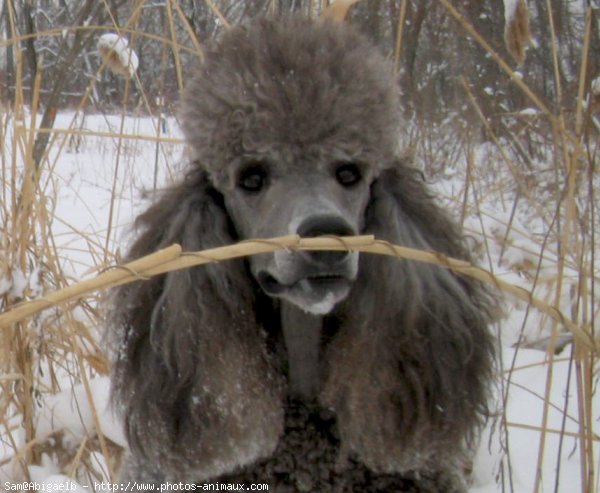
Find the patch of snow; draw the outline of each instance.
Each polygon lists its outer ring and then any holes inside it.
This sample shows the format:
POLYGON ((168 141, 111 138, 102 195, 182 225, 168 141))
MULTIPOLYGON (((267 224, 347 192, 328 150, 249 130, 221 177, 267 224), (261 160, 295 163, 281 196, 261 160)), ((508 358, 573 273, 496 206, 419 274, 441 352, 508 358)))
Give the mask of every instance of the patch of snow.
POLYGON ((38 483, 43 483, 46 479, 54 477, 60 474, 59 468, 52 458, 47 454, 43 453, 41 459, 41 463, 38 465, 29 465, 28 469, 31 481, 38 483))
POLYGON ((503 0, 504 2, 504 7, 505 19, 506 23, 509 23, 515 15, 518 5, 518 4, 520 0, 503 0))
POLYGON ((28 285, 28 278, 20 269, 15 267, 11 274, 12 279, 11 286, 8 293, 11 298, 15 299, 19 299, 24 297, 26 289, 28 285))
POLYGON ((535 116, 540 114, 540 111, 535 108, 526 108, 518 112, 520 115, 531 116, 535 116))
POLYGON ((593 79, 593 80, 591 84, 591 91, 594 96, 600 96, 600 76, 593 79))
POLYGON ((139 65, 139 60, 137 54, 130 47, 127 39, 115 33, 106 33, 99 37, 97 48, 103 59, 112 70, 125 76, 132 77, 135 73, 139 65))
POLYGON ((8 277, 4 276, 0 277, 0 297, 3 296, 8 293, 9 290, 11 289, 12 283, 8 277))
POLYGON ((101 433, 114 442, 125 447, 126 442, 120 423, 113 414, 109 405, 110 385, 108 377, 98 377, 89 381, 90 393, 89 396, 83 384, 77 384, 67 390, 45 397, 41 406, 41 411, 37 418, 36 434, 40 440, 59 430, 65 431, 65 440, 71 441, 75 447, 85 436, 92 436, 97 432, 94 417, 94 408, 97 415, 101 433))

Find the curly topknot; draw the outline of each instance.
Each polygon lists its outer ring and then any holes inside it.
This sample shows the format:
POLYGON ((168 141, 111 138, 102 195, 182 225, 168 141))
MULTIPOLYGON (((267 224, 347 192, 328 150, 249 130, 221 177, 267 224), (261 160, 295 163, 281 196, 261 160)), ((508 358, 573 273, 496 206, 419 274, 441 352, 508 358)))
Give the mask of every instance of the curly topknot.
POLYGON ((366 38, 348 26, 328 21, 316 22, 300 17, 288 17, 275 22, 264 19, 230 29, 206 50, 205 59, 186 88, 181 105, 181 114, 184 132, 196 158, 201 165, 213 171, 220 170, 239 154, 247 154, 265 147, 297 146, 305 150, 314 143, 323 146, 333 142, 350 156, 357 155, 372 157, 372 162, 388 162, 396 152, 399 126, 399 92, 390 66, 366 38))

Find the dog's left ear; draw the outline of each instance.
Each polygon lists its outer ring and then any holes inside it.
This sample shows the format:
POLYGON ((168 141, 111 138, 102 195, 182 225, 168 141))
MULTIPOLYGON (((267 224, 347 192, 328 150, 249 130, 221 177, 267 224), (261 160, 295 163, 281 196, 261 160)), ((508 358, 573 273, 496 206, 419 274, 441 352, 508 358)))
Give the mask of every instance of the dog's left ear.
MULTIPOLYGON (((493 358, 493 344, 488 328, 487 298, 478 282, 459 276, 442 266, 378 255, 361 254, 358 279, 348 299, 335 309, 340 326, 327 348, 325 358, 325 382, 321 396, 323 404, 335 410, 343 446, 375 471, 404 472, 411 469, 452 470, 467 442, 484 418, 493 358)), ((366 212, 364 232, 398 245, 438 252, 455 257, 469 259, 455 225, 435 203, 419 172, 399 162, 395 167, 388 169, 372 184, 370 202, 366 212)))
MULTIPOLYGON (((113 394, 125 421, 125 431, 136 463, 162 464, 181 471, 188 469, 194 472, 193 480, 201 480, 231 471, 240 466, 270 454, 276 445, 282 426, 281 397, 277 374, 271 366, 260 322, 256 317, 254 287, 241 260, 210 264, 179 271, 117 288, 113 296, 112 331, 117 353, 112 380, 113 394)), ((213 187, 206 174, 199 172, 166 192, 138 221, 141 231, 128 256, 135 258, 175 243, 180 243, 184 251, 198 251, 235 242, 235 234, 221 196, 213 187)))

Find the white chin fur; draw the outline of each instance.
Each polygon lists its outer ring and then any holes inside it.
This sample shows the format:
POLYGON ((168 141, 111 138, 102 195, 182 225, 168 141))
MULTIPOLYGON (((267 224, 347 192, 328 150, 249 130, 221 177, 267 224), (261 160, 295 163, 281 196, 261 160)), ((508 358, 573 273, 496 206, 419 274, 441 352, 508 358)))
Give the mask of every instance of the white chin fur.
POLYGON ((298 284, 297 288, 290 292, 284 293, 281 297, 308 313, 321 316, 330 313, 336 304, 341 301, 347 296, 348 292, 334 292, 330 291, 326 292, 321 295, 317 294, 313 288, 307 280, 301 280, 298 284))

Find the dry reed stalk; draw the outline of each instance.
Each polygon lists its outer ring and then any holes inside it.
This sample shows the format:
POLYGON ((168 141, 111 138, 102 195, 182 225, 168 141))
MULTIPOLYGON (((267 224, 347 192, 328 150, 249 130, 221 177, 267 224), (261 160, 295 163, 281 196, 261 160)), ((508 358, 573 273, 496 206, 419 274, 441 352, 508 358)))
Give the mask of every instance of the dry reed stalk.
POLYGON ((397 25, 397 31, 395 47, 394 54, 394 73, 399 73, 400 67, 400 59, 402 48, 402 44, 404 28, 406 21, 406 16, 407 10, 408 0, 402 0, 400 9, 400 13, 397 25))
MULTIPOLYGON (((544 427, 530 425, 508 421, 505 423, 512 428, 518 428, 533 431, 543 431, 545 435, 545 433, 549 433, 561 436, 561 437, 566 436, 573 438, 579 438, 579 433, 571 432, 560 429, 560 430, 544 427)), ((595 435, 592 439, 600 442, 600 437, 595 435)), ((562 412, 563 410, 559 408, 558 411, 562 412)), ((543 399, 543 396, 540 397, 543 399)))
MULTIPOLYGON (((173 16, 173 0, 167 0, 165 8, 167 15, 168 24, 170 39, 175 40, 176 38, 176 31, 173 16)), ((181 92, 184 86, 183 77, 183 73, 182 69, 180 56, 179 52, 176 48, 172 51, 174 59, 177 77, 177 81, 179 90, 181 92)), ((160 125, 157 125, 158 129, 160 129, 160 125)), ((175 4, 177 1, 175 0, 175 4)))
MULTIPOLYGON (((553 383, 555 341, 558 335, 558 327, 555 322, 552 326, 551 338, 548 350, 548 363, 546 373, 546 383, 544 393, 544 403, 540 428, 545 431, 539 435, 535 481, 533 491, 537 493, 541 490, 542 478, 542 467, 544 462, 546 443, 550 404, 550 399, 553 383)), ((564 117, 562 100, 563 96, 562 85, 560 79, 555 27, 553 22, 552 7, 547 0, 548 18, 551 40, 551 49, 558 108, 560 112, 553 122, 552 129, 557 138, 553 139, 555 147, 555 156, 560 156, 561 147, 563 152, 562 158, 566 165, 569 161, 565 143, 566 127, 564 117)), ((558 260, 557 269, 557 278, 554 302, 560 303, 564 283, 565 269, 565 254, 561 253, 558 260)), ((562 245, 565 249, 571 244, 570 229, 572 216, 571 211, 567 211, 567 218, 563 232, 562 245)), ((557 204, 557 215, 560 215, 559 204, 557 204)), ((520 3, 516 10, 518 16, 520 3)))
POLYGON ((586 82, 588 71, 589 50, 591 45, 592 25, 593 18, 592 13, 592 8, 588 7, 586 11, 584 33, 582 56, 582 63, 580 69, 576 108, 575 131, 575 135, 580 139, 583 135, 585 98, 586 82))
MULTIPOLYGON (((123 145, 124 141, 122 138, 117 138, 117 147, 116 158, 113 170, 113 181, 111 191, 111 195, 104 247, 104 262, 107 262, 109 256, 111 236, 113 229, 113 223, 115 210, 116 196, 116 189, 118 182, 121 163, 123 145)), ((127 111, 127 106, 129 98, 130 86, 130 80, 126 78, 122 101, 122 111, 120 125, 119 134, 124 134, 125 118, 127 111)), ((127 25, 133 24, 134 32, 140 17, 141 9, 144 2, 139 2, 138 6, 131 15, 127 25)), ((138 82, 139 87, 142 87, 137 74, 134 79, 138 82)), ((131 45, 133 48, 135 39, 132 35, 131 45)), ((114 23, 117 23, 110 13, 114 23)))
POLYGON ((111 270, 89 280, 78 282, 60 290, 46 295, 42 298, 22 303, 0 314, 0 320, 12 313, 16 321, 37 313, 43 310, 59 304, 81 298, 100 289, 117 284, 123 280, 131 277, 132 273, 145 272, 151 266, 153 267, 180 255, 181 249, 177 244, 170 247, 123 266, 119 269, 111 270))
POLYGON ((205 0, 205 2, 209 7, 214 14, 218 18, 225 28, 229 28, 231 26, 230 24, 220 10, 215 4, 212 0, 205 0))
MULTIPOLYGON (((195 52, 192 52, 196 55, 201 59, 203 55, 203 51, 199 42, 196 34, 189 21, 187 17, 180 7, 178 0, 174 0, 173 4, 184 27, 186 31, 194 46, 195 52)), ((173 46, 177 49, 178 53, 181 51, 180 47, 183 46, 178 43, 173 46)), ((187 46, 185 49, 189 49, 187 46)))
MULTIPOLYGON (((135 33, 138 37, 163 44, 179 51, 194 55, 198 55, 201 51, 200 45, 191 40, 195 47, 190 47, 159 35, 137 30, 126 26, 120 26, 114 25, 114 29, 118 31, 122 35, 131 35, 135 33)), ((55 37, 62 38, 65 34, 65 28, 50 28, 52 29, 41 30, 31 34, 21 34, 15 33, 5 38, 0 39, 0 49, 3 50, 10 46, 17 45, 28 40, 46 37, 55 37)), ((96 31, 104 34, 107 30, 107 25, 97 25, 90 24, 79 26, 68 26, 69 33, 75 33, 79 31, 96 31)), ((189 34, 193 31, 187 20, 187 25, 186 30, 189 34)), ((181 11, 181 15, 186 15, 181 11)))
MULTIPOLYGON (((563 165, 556 172, 563 171, 566 175, 566 195, 562 206, 564 217, 559 246, 561 250, 558 266, 558 279, 555 299, 559 299, 562 295, 565 260, 567 252, 578 266, 579 283, 570 291, 571 306, 587 305, 586 288, 589 277, 593 283, 593 276, 586 274, 584 249, 587 245, 580 239, 586 236, 580 225, 581 213, 578 206, 581 173, 580 168, 584 152, 581 139, 582 129, 581 109, 583 105, 584 89, 587 73, 591 28, 590 20, 592 8, 588 7, 583 41, 578 93, 576 104, 576 116, 574 133, 568 130, 565 123, 563 104, 558 105, 560 113, 558 120, 559 127, 556 131, 559 150, 563 165)), ((594 361, 597 356, 589 352, 586 347, 580 347, 576 342, 574 354, 579 417, 579 449, 581 469, 581 486, 583 492, 592 492, 594 487, 595 468, 591 432, 593 423, 592 410, 594 361)), ((558 98, 558 103, 562 102, 558 55, 554 47, 553 57, 558 98)), ((586 310, 572 308, 573 321, 583 318, 583 323, 588 323, 586 310)), ((540 442, 538 466, 543 463, 543 436, 540 442)), ((548 14, 553 39, 556 38, 552 15, 548 14)), ((536 480, 536 492, 541 489, 542 479, 538 473, 536 480)), ((544 419, 548 413, 547 404, 544 410, 544 419)), ((593 329, 590 324, 589 332, 593 338, 593 329)))
POLYGON ((472 172, 473 168, 474 158, 472 150, 467 154, 465 181, 462 202, 460 219, 459 223, 463 229, 466 218, 470 187, 472 183, 472 172))
POLYGON ((377 240, 369 236, 301 238, 294 235, 278 238, 244 241, 238 244, 210 249, 198 252, 182 252, 178 244, 127 264, 119 266, 92 279, 80 282, 58 291, 47 294, 42 298, 23 303, 0 315, 0 327, 7 327, 45 309, 70 301, 77 300, 97 290, 106 289, 172 271, 245 256, 275 251, 280 249, 299 250, 346 250, 385 255, 437 265, 474 278, 512 295, 535 307, 569 329, 582 345, 595 353, 599 352, 598 342, 591 338, 588 332, 574 323, 562 313, 558 306, 552 306, 535 297, 532 293, 524 288, 501 280, 488 271, 474 266, 468 262, 448 257, 443 254, 395 245, 382 240, 377 240))
MULTIPOLYGON (((90 407, 92 414, 92 420, 96 429, 101 451, 106 460, 108 468, 109 476, 114 482, 117 478, 116 477, 115 470, 110 460, 110 455, 106 439, 103 434, 97 410, 94 401, 92 390, 90 386, 89 378, 87 377, 86 368, 84 364, 84 360, 79 350, 77 350, 77 361, 78 361, 81 378, 90 407)), ((84 443, 87 437, 84 437, 82 444, 84 443)), ((77 462, 74 461, 74 467, 77 462)))
POLYGON ((88 438, 84 437, 79 446, 71 464, 70 465, 67 473, 68 477, 74 477, 76 473, 77 469, 80 464, 82 458, 85 451, 85 448, 87 444, 88 438))
MULTIPOLYGON (((583 490, 593 492, 597 476, 591 432, 594 421, 593 409, 595 364, 597 360, 597 355, 591 354, 583 347, 575 347, 576 360, 577 388, 580 405, 578 409, 581 424, 579 441, 580 447, 582 486, 583 490)), ((571 155, 572 162, 569 168, 569 175, 567 201, 575 227, 579 226, 577 206, 578 168, 580 157, 585 155, 582 138, 584 134, 583 121, 583 110, 592 32, 592 7, 588 6, 586 12, 585 25, 576 109, 575 132, 575 139, 577 143, 571 155)), ((580 268, 580 282, 578 286, 577 299, 588 300, 587 293, 594 293, 594 274, 591 264, 587 272, 580 268), (592 283, 592 288, 588 291, 588 282, 592 283)), ((585 323, 589 323, 591 336, 594 337, 594 314, 593 297, 589 296, 591 301, 590 306, 581 310, 585 323), (587 317, 588 312, 592 314, 588 322, 587 317)), ((576 253, 583 266, 584 260, 583 243, 578 241, 576 253)), ((588 174, 589 184, 589 189, 593 190, 593 176, 588 174)), ((593 209, 592 194, 587 199, 591 201, 593 209)), ((594 226, 592 221, 592 235, 594 226)))
MULTIPOLYGON (((12 217, 13 231, 11 252, 9 256, 9 268, 12 272, 13 282, 15 278, 17 268, 20 276, 24 276, 28 269, 28 253, 31 247, 31 242, 35 235, 35 213, 37 199, 36 195, 38 171, 33 158, 34 139, 37 109, 41 84, 41 64, 37 70, 32 93, 32 107, 28 131, 23 104, 23 88, 19 79, 16 91, 21 104, 18 108, 20 125, 15 125, 13 143, 13 177, 16 176, 19 149, 23 157, 23 170, 21 187, 13 202, 12 217)), ((12 401, 21 414, 25 443, 35 442, 35 429, 34 376, 33 369, 35 361, 32 336, 26 325, 19 323, 14 326, 11 336, 13 355, 7 363, 9 368, 13 368, 23 377, 14 386, 12 401)), ((33 448, 28 448, 23 456, 25 463, 36 459, 33 448)), ((17 56, 18 74, 22 69, 22 56, 17 56)))
POLYGON ((124 139, 130 141, 143 141, 163 143, 174 144, 185 144, 184 140, 180 138, 158 136, 154 135, 136 134, 130 133, 108 132, 90 130, 73 128, 54 128, 44 128, 36 129, 36 133, 49 133, 62 135, 88 137, 97 137, 117 139, 124 139))
MULTIPOLYGON (((535 481, 533 491, 537 492, 541 490, 542 474, 542 467, 544 463, 550 406, 550 398, 554 380, 554 363, 556 342, 559 331, 558 324, 553 322, 548 349, 545 386, 543 400, 543 406, 538 448, 535 481)), ((554 151, 556 157, 562 156, 563 162, 568 163, 570 158, 566 152, 567 131, 564 117, 562 100, 563 92, 559 74, 559 65, 556 40, 556 35, 553 20, 551 7, 547 1, 551 41, 551 49, 554 71, 557 105, 560 110, 559 114, 552 120, 552 132, 556 136, 553 140, 555 146, 554 151)), ((562 297, 562 292, 564 284, 565 268, 565 253, 559 255, 557 266, 556 288, 553 302, 558 305, 562 297)), ((563 239, 568 238, 567 243, 560 242, 565 247, 571 243, 569 227, 571 223, 568 219, 573 216, 567 212, 567 219, 563 233, 563 239)), ((521 54, 510 53, 518 59, 524 60, 524 46, 521 54)), ((516 15, 525 18, 526 13, 518 11, 522 6, 519 2, 516 15)), ((560 217, 560 206, 557 202, 556 211, 556 216, 560 217)), ((506 40, 510 51, 510 41, 506 40)), ((563 435, 560 439, 562 443, 563 435)))

